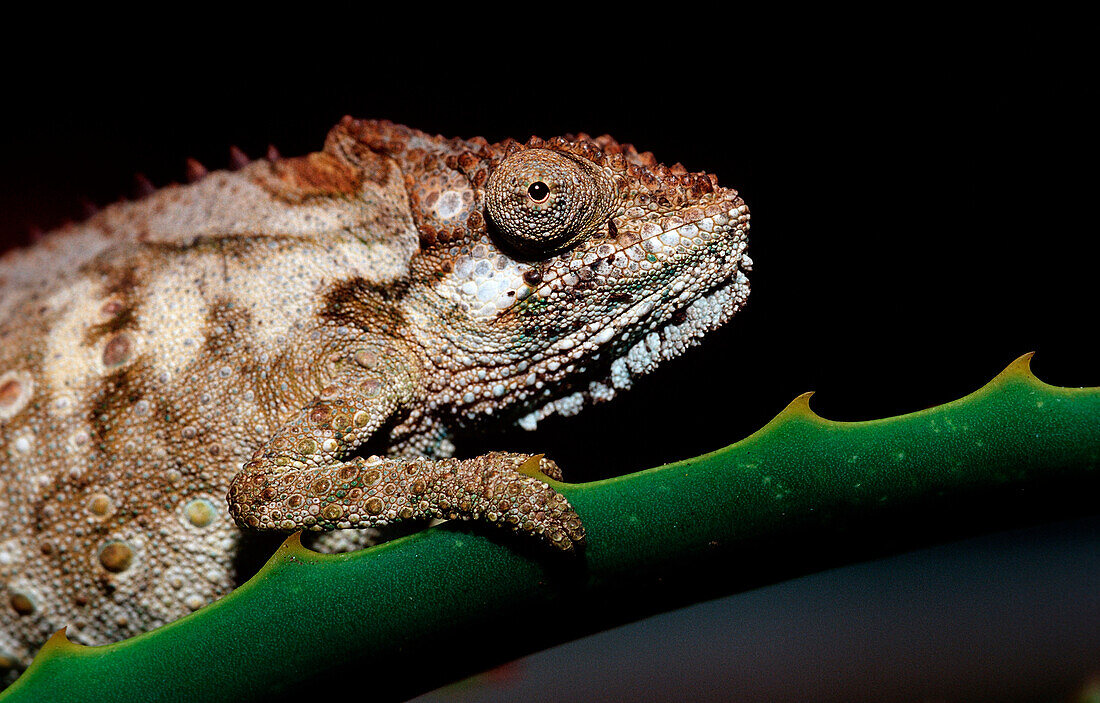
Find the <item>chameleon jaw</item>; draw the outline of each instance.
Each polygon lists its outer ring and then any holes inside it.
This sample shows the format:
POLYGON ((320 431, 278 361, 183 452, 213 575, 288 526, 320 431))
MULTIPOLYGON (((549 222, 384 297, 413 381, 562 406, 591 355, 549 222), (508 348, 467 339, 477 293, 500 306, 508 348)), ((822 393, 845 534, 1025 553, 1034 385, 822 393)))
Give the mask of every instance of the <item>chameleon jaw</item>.
MULTIPOLYGON (((698 345, 706 334, 724 325, 745 303, 749 292, 748 279, 739 268, 733 276, 675 311, 671 317, 634 342, 628 349, 612 361, 606 374, 589 382, 583 389, 551 399, 517 420, 517 424, 525 430, 536 430, 539 421, 555 413, 571 417, 589 404, 610 400, 620 391, 628 390, 633 385, 633 379, 652 372, 663 362, 681 355, 689 348, 698 345)), ((746 268, 752 265, 748 260, 746 268)))

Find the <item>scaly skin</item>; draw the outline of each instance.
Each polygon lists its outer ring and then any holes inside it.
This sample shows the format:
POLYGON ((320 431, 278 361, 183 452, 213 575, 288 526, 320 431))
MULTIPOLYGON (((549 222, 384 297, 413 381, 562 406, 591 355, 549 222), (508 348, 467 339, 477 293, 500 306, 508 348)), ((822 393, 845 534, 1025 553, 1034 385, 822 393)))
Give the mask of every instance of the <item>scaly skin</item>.
POLYGON ((145 631, 219 598, 236 584, 246 531, 338 530, 318 537, 317 546, 330 549, 366 544, 358 529, 414 518, 476 519, 501 525, 567 552, 583 544, 584 529, 570 505, 539 476, 561 477, 555 464, 540 456, 500 453, 452 460, 450 436, 513 421, 529 429, 550 413, 574 414, 588 402, 605 401, 730 318, 748 295, 747 210, 735 191, 718 187, 714 176, 665 167, 608 137, 499 142, 437 138, 392 123, 345 119, 330 132, 323 151, 302 157, 254 161, 230 173, 189 166, 196 181, 113 207, 0 260, 0 511, 8 520, 0 544, 0 664, 10 681, 50 634, 63 626, 77 643, 100 644, 145 631))

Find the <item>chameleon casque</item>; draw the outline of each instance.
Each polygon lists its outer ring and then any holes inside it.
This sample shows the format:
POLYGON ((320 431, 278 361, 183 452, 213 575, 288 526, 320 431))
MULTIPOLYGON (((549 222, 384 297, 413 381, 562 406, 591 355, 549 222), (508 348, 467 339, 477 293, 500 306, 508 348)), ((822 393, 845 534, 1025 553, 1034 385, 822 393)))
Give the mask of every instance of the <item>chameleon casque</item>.
POLYGON ((748 297, 748 208, 735 190, 719 187, 715 176, 657 164, 652 155, 603 135, 503 141, 447 139, 386 122, 345 119, 330 131, 322 151, 301 157, 258 159, 234 171, 198 172, 193 183, 166 187, 137 201, 120 203, 0 258, 0 515, 0 671, 9 683, 51 634, 64 626, 72 641, 98 645, 152 629, 217 599, 238 584, 237 556, 247 531, 332 531, 315 543, 324 550, 365 544, 346 531, 414 518, 477 519, 504 526, 567 552, 583 542, 584 529, 571 506, 538 476, 561 477, 554 463, 539 456, 497 453, 453 460, 450 437, 493 423, 516 423, 529 430, 550 413, 570 414, 610 397, 731 318, 748 297))

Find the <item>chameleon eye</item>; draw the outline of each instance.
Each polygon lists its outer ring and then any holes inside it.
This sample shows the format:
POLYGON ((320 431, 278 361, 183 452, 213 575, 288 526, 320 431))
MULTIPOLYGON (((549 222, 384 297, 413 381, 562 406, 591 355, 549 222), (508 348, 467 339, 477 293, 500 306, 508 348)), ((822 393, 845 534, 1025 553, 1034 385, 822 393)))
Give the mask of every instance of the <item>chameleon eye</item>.
POLYGON ((505 241, 522 251, 545 254, 564 249, 592 233, 609 215, 618 196, 616 187, 600 168, 588 160, 552 150, 533 148, 514 153, 503 160, 490 175, 486 187, 487 208, 489 217, 505 241))

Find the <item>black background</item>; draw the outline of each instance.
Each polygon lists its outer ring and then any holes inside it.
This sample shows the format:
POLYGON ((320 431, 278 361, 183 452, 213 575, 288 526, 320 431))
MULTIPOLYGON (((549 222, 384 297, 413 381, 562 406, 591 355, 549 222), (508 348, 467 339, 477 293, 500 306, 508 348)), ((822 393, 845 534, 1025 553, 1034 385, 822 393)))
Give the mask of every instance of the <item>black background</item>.
MULTIPOLYGON (((777 24, 768 40, 732 13, 686 21, 674 12, 631 27, 594 18, 574 18, 563 26, 520 20, 464 18, 433 33, 407 31, 418 8, 383 20, 364 9, 343 9, 325 18, 260 29, 247 18, 219 18, 215 30, 189 37, 165 32, 173 18, 144 19, 143 31, 105 38, 90 31, 50 39, 75 51, 14 52, 8 59, 7 102, 0 139, 0 234, 5 244, 26 242, 30 230, 80 218, 86 201, 103 205, 131 191, 138 171, 159 185, 184 178, 184 158, 195 157, 211 168, 226 166, 231 143, 260 156, 271 142, 287 155, 318 149, 327 129, 343 115, 381 117, 450 136, 517 137, 606 132, 654 152, 659 160, 713 173, 742 192, 753 213, 751 294, 747 308, 700 347, 639 382, 630 393, 572 418, 546 420, 535 434, 512 430, 458 444, 463 455, 501 447, 547 451, 574 481, 616 475, 719 448, 756 431, 798 394, 813 389, 816 412, 834 420, 872 419, 926 408, 971 393, 1024 352, 1037 351, 1031 367, 1047 383, 1097 386, 1095 222, 1097 143, 1096 81, 1080 79, 1062 63, 1039 62, 1027 41, 986 48, 930 22, 913 26, 879 17, 876 31, 858 29, 840 17, 817 17, 797 33, 777 24)), ((1086 619, 1054 641, 1097 643, 1098 573, 1046 575, 1057 588, 1083 594, 1086 619)), ((927 681, 962 671, 956 685, 987 691, 990 675, 1011 683, 1013 672, 991 673, 965 658, 969 645, 955 642, 940 655, 948 669, 929 669, 927 681)), ((1038 528, 1023 539, 1056 545, 1072 530, 1083 558, 1098 552, 1100 529, 1094 519, 1038 528)), ((1087 515, 1096 510, 1087 496, 1076 496, 989 528, 1087 515)), ((1088 670, 1070 669, 1027 695, 1060 695, 1084 682, 1088 670)), ((868 675, 875 700, 930 696, 868 675)), ((826 672, 809 672, 819 698, 843 700, 826 672)), ((905 571, 894 565, 879 570, 881 584, 905 571)), ((1011 580, 1018 565, 1007 564, 1003 578, 1011 580)), ((755 676, 785 676, 766 669, 755 676)))

